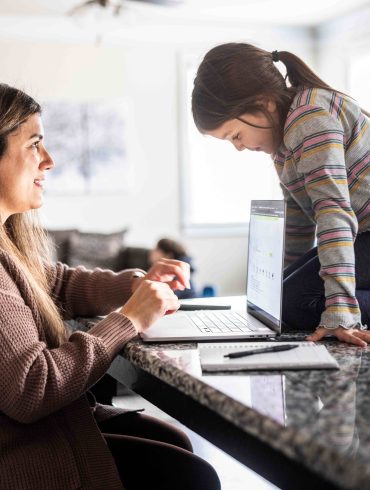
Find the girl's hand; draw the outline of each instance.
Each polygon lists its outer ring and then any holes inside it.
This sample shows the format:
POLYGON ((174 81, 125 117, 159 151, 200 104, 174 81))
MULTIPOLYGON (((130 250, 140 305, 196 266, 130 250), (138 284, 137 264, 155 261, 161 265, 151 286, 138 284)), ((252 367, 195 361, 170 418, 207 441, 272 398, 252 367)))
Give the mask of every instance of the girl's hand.
POLYGON ((365 347, 370 343, 370 331, 354 329, 355 328, 347 329, 340 327, 333 329, 327 329, 323 327, 318 327, 314 333, 307 337, 307 340, 314 341, 318 341, 328 335, 334 335, 341 341, 358 346, 365 347))
POLYGON ((168 284, 169 287, 173 290, 183 290, 190 287, 190 267, 188 263, 177 260, 164 258, 155 262, 149 270, 145 277, 146 280, 163 282, 168 284))
POLYGON ((143 331, 160 318, 167 313, 176 311, 180 305, 179 300, 166 283, 147 280, 146 276, 145 279, 141 279, 139 285, 133 294, 119 312, 130 319, 138 333, 143 331))

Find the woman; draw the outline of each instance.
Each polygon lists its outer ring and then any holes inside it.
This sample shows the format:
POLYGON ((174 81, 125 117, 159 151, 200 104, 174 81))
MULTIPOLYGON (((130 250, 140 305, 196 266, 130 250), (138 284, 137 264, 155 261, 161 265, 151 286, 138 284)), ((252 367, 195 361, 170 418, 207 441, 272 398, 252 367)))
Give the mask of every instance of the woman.
POLYGON ((96 405, 86 392, 106 371, 114 358, 126 343, 164 314, 177 310, 179 303, 172 289, 189 287, 189 271, 187 265, 177 261, 164 260, 153 266, 144 278, 135 278, 135 269, 115 273, 100 270, 88 271, 81 267, 73 269, 59 263, 55 265, 49 263, 45 238, 34 216, 35 210, 42 205, 43 181, 54 164, 44 145, 40 106, 29 96, 16 89, 0 83, 0 374, 0 489, 65 489, 219 488, 219 481, 212 467, 191 452, 191 445, 185 434, 160 421, 135 413, 125 415, 121 409, 96 405), (78 315, 108 315, 87 333, 77 331, 70 336, 63 321, 78 315))
POLYGON ((370 340, 370 333, 363 330, 360 313, 367 322, 370 287, 370 128, 366 114, 353 99, 333 89, 314 74, 306 64, 292 53, 285 51, 271 53, 245 43, 228 43, 214 48, 207 53, 198 70, 192 96, 192 108, 195 123, 200 132, 229 141, 239 150, 265 151, 273 158, 287 205, 286 262, 284 288, 283 321, 292 328, 316 330, 308 339, 317 341, 330 333, 341 340, 365 347, 370 340), (286 73, 285 79, 274 64, 279 61, 285 65, 286 73), (356 295, 356 287, 361 291, 362 313, 356 295))

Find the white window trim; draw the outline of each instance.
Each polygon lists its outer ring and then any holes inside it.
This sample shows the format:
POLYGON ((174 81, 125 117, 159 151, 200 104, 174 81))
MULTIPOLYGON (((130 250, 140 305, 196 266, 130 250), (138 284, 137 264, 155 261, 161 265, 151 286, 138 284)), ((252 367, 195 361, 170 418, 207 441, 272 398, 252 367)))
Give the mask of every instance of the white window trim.
MULTIPOLYGON (((248 220, 249 216, 248 205, 245 210, 246 222, 234 223, 193 223, 188 220, 188 213, 190 208, 191 192, 190 188, 191 155, 189 144, 190 137, 188 131, 188 102, 186 99, 188 89, 187 85, 188 81, 188 70, 189 66, 198 65, 202 59, 202 55, 199 55, 199 51, 195 52, 188 51, 178 53, 177 61, 178 65, 178 128, 179 132, 178 137, 178 157, 180 165, 179 176, 180 202, 180 224, 182 232, 186 235, 191 237, 212 236, 246 236, 248 232, 248 220)), ((282 198, 281 194, 275 193, 274 195, 262 196, 257 198, 282 198)), ((274 170, 272 160, 271 161, 271 171, 274 176, 274 170)))

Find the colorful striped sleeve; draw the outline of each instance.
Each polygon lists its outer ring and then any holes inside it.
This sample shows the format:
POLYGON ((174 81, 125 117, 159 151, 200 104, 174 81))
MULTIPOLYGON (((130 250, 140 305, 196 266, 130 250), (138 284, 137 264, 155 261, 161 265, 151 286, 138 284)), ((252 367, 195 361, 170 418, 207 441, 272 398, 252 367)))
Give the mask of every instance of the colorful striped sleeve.
POLYGON ((285 200, 286 202, 286 218, 285 241, 285 251, 284 266, 286 267, 293 263, 315 246, 315 235, 316 225, 310 217, 304 213, 302 209, 285 189, 283 185, 282 188, 285 200))
POLYGON ((319 259, 321 264, 320 275, 324 281, 326 301, 320 324, 328 328, 334 328, 341 326, 348 328, 361 324, 359 307, 355 295, 355 271, 354 242, 358 227, 357 219, 351 206, 345 161, 344 132, 339 118, 320 107, 303 105, 291 112, 287 121, 284 142, 292 153, 296 169, 295 176, 286 185, 289 192, 298 201, 310 201, 317 227, 316 232, 319 259))

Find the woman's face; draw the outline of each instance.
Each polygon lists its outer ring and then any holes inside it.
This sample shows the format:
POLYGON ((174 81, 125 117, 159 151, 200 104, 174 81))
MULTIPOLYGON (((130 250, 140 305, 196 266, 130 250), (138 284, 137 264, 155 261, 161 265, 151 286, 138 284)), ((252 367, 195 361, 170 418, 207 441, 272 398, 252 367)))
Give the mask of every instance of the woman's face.
POLYGON ((45 178, 45 171, 53 168, 54 163, 43 144, 43 128, 41 118, 39 114, 34 114, 27 119, 19 128, 8 136, 8 145, 5 153, 0 160, 0 212, 2 220, 5 221, 10 215, 23 212, 41 207, 43 202, 43 182, 45 178))
MULTIPOLYGON (((233 119, 227 121, 215 130, 207 131, 204 133, 217 138, 230 141, 239 152, 245 149, 253 151, 262 151, 269 154, 276 152, 273 129, 271 126, 271 122, 263 112, 255 114, 246 113, 239 117, 243 120, 233 119), (260 126, 258 128, 253 126, 260 126)), ((275 103, 271 105, 267 103, 267 109, 271 114, 276 121, 277 116, 275 103)))

